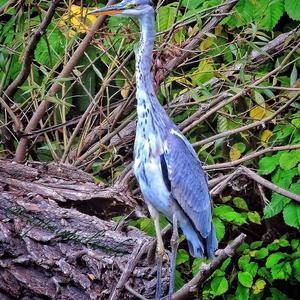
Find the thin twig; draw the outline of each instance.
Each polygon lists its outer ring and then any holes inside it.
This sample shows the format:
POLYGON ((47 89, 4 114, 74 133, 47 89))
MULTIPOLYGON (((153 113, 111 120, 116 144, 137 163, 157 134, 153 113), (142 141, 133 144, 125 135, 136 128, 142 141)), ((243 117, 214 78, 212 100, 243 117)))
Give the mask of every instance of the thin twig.
POLYGON ((131 274, 136 266, 148 245, 147 243, 143 244, 139 244, 133 251, 131 257, 128 261, 126 266, 115 288, 112 292, 109 299, 112 300, 116 300, 120 299, 120 295, 131 274))
MULTIPOLYGON (((90 44, 94 35, 99 29, 105 21, 105 16, 100 16, 80 44, 70 59, 61 72, 58 76, 54 83, 49 90, 45 98, 46 99, 60 91, 61 87, 62 87, 58 79, 67 78, 76 65, 80 58, 83 54, 85 50, 90 44)), ((47 111, 49 104, 48 100, 43 100, 38 107, 29 122, 24 131, 25 135, 36 129, 39 122, 47 111)), ((29 142, 28 137, 22 137, 19 143, 17 148, 15 157, 15 161, 19 162, 23 162, 25 158, 26 154, 26 150, 29 142)), ((113 0, 108 1, 108 5, 114 4, 117 1, 113 0)))
POLYGON ((288 101, 276 111, 269 116, 259 121, 254 122, 250 124, 231 130, 225 131, 200 141, 193 144, 194 147, 201 146, 224 137, 225 137, 238 133, 257 127, 265 125, 268 122, 272 120, 278 115, 295 101, 296 101, 300 94, 300 92, 288 101))
POLYGON ((258 157, 270 152, 280 151, 291 150, 299 149, 300 148, 300 144, 295 144, 297 145, 292 145, 282 146, 272 147, 261 150, 247 155, 237 160, 225 163, 222 163, 204 166, 203 167, 204 170, 209 171, 207 170, 225 169, 234 167, 254 158, 258 157))
POLYGON ((262 177, 257 174, 248 168, 244 166, 239 167, 241 168, 244 174, 258 183, 275 192, 282 195, 292 199, 298 202, 300 202, 300 195, 295 194, 278 186, 274 184, 262 177))
MULTIPOLYGON (((172 296, 172 300, 182 300, 187 299, 193 295, 197 287, 201 286, 208 277, 229 257, 233 256, 239 246, 244 240, 247 236, 242 232, 238 237, 234 239, 231 243, 227 245, 225 249, 218 251, 219 255, 212 260, 210 264, 207 265, 205 264, 202 265, 199 271, 194 278, 187 283, 178 291, 172 296)), ((161 299, 166 300, 167 296, 161 299)))
POLYGON ((45 34, 47 28, 51 21, 57 7, 60 1, 61 0, 53 0, 47 12, 45 17, 42 22, 38 28, 34 33, 27 47, 26 47, 24 56, 23 60, 22 69, 15 80, 11 83, 5 91, 3 95, 3 100, 7 103, 13 96, 19 87, 24 83, 27 78, 29 74, 31 69, 31 65, 34 57, 34 52, 38 43, 43 35, 45 34))

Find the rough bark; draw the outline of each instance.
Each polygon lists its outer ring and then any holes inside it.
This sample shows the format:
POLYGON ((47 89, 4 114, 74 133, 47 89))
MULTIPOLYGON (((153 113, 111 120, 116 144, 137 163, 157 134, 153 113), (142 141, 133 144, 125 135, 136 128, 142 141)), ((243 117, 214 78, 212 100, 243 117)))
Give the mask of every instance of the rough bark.
MULTIPOLYGON (((97 201, 101 202, 105 197, 100 193, 107 193, 113 196, 116 190, 108 190, 93 183, 90 175, 66 166, 46 165, 24 166, 14 163, 1 161, 0 168, 0 299, 107 299, 117 285, 128 264, 133 260, 132 252, 137 253, 152 243, 152 239, 136 229, 128 227, 121 231, 115 222, 102 220, 92 215, 87 215, 73 208, 60 207, 69 202, 84 201, 86 206, 92 205, 90 200, 101 194, 97 201)), ((152 298, 155 292, 156 276, 155 267, 149 265, 145 255, 141 255, 141 259, 137 260, 133 271, 122 276, 129 277, 125 284, 132 289, 148 298, 152 298)), ((120 203, 132 211, 134 203, 126 202, 129 196, 119 195, 99 206, 104 210, 98 214, 108 216, 115 205, 109 202, 120 203)), ((123 288, 121 294, 121 299, 131 299, 135 297, 123 288)), ((165 276, 163 287, 166 292, 168 275, 166 261, 163 270, 165 276)))

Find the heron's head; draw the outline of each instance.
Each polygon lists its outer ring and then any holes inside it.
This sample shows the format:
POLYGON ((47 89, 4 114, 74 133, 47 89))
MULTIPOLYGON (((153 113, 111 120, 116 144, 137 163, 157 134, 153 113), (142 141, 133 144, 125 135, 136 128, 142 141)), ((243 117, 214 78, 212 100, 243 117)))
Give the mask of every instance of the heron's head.
POLYGON ((90 12, 89 13, 89 14, 100 15, 115 15, 117 16, 138 17, 148 13, 153 12, 153 5, 152 0, 123 0, 123 1, 117 4, 94 10, 90 12))

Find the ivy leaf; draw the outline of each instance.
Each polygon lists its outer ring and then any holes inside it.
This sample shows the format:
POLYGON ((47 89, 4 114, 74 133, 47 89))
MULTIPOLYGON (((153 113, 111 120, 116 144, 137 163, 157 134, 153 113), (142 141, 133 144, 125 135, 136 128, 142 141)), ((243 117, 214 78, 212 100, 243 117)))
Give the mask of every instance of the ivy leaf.
POLYGON ((226 278, 224 277, 215 277, 211 282, 211 288, 215 296, 219 296, 225 293, 228 289, 228 282, 226 278))
POLYGON ((249 272, 245 271, 243 272, 239 272, 238 275, 238 279, 240 283, 244 286, 249 288, 251 287, 253 282, 253 278, 251 274, 249 272))
POLYGON ((290 203, 284 208, 283 213, 283 217, 286 224, 296 228, 299 229, 300 229, 300 205, 295 203, 290 203))
POLYGON ((288 15, 291 19, 299 21, 300 19, 300 3, 299 1, 291 0, 285 0, 285 9, 288 15))

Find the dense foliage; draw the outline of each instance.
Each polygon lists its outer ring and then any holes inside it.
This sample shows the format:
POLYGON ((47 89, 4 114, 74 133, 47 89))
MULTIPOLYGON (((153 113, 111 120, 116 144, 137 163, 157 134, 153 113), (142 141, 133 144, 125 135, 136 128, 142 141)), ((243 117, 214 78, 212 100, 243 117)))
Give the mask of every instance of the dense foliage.
MULTIPOLYGON (((195 147, 211 178, 216 178, 236 171, 241 163, 277 186, 300 195, 300 128, 299 78, 300 56, 299 38, 300 0, 239 0, 233 10, 222 18, 221 22, 209 32, 185 63, 176 66, 170 75, 161 82, 157 77, 159 99, 195 147), (280 36, 293 30, 292 34, 286 36, 281 46, 266 55, 267 47, 280 36), (224 103, 211 114, 206 113, 224 103), (203 109, 203 115, 192 116, 203 109), (281 146, 288 146, 280 151, 274 151, 281 146)), ((1 102, 0 123, 13 143, 3 142, 0 147, 2 157, 11 157, 16 149, 22 132, 42 100, 50 101, 51 107, 39 122, 41 131, 30 132, 31 145, 28 151, 29 160, 68 162, 94 174, 97 181, 112 185, 131 159, 133 131, 127 128, 135 117, 134 98, 134 58, 132 54, 139 36, 139 28, 135 20, 110 17, 97 35, 68 77, 56 78, 70 59, 91 27, 96 21, 96 17, 87 15, 88 8, 106 4, 89 1, 62 1, 44 35, 37 45, 29 75, 7 104, 9 109, 1 102), (18 117, 22 125, 17 132, 9 110, 18 117), (53 84, 60 84, 61 90, 53 95, 47 93, 53 84), (79 129, 73 134, 79 119, 83 121, 79 129)), ((241 231, 247 234, 247 242, 243 243, 235 257, 229 258, 214 273, 199 291, 205 300, 221 296, 230 299, 296 299, 300 283, 300 203, 241 175, 237 177, 218 195, 214 197, 214 220, 221 249, 241 231)), ((222 7, 223 0, 160 0, 156 19, 157 39, 153 62, 155 75, 170 59, 181 55, 181 48, 217 14, 222 7)), ((34 31, 44 18, 51 1, 27 0, 4 9, 0 24, 0 94, 2 98, 7 88, 21 72, 26 48, 34 31)), ((177 258, 176 289, 180 287, 197 272, 203 260, 190 258, 182 236, 177 258)), ((129 223, 154 236, 154 228, 149 218, 132 219, 129 223)), ((7 1, 0 0, 0 7, 4 7, 7 1)), ((167 222, 163 217, 160 225, 166 226, 167 222)), ((134 182, 131 189, 136 193, 134 182)))

